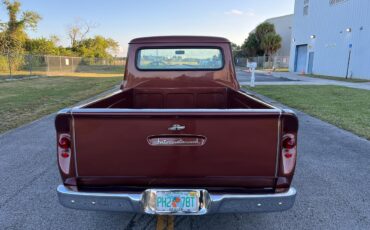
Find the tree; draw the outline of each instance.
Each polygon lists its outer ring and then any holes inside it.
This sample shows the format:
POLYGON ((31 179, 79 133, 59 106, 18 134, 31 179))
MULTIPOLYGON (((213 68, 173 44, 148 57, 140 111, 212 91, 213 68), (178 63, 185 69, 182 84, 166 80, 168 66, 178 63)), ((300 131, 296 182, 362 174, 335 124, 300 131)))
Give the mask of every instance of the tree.
POLYGON ((9 65, 10 77, 12 74, 11 70, 15 68, 22 63, 19 59, 19 54, 23 54, 23 44, 27 38, 26 29, 35 29, 38 22, 41 18, 36 12, 30 11, 24 11, 19 19, 18 18, 21 8, 21 3, 17 0, 15 0, 12 2, 8 0, 3 0, 3 3, 6 7, 8 14, 9 19, 7 23, 1 23, 1 28, 2 30, 0 38, 0 52, 7 56, 8 64, 9 65))
POLYGON ((94 36, 96 37, 92 38, 85 39, 79 42, 79 44, 75 49, 75 50, 79 55, 84 57, 99 58, 108 58, 112 57, 111 53, 117 52, 119 45, 116 41, 110 38, 105 38, 101 36, 94 36))
POLYGON ((67 47, 58 46, 60 47, 58 47, 59 53, 58 55, 63 56, 78 56, 78 54, 77 54, 69 47, 65 48, 67 47))
POLYGON ((269 55, 273 55, 271 54, 275 52, 268 52, 272 50, 271 49, 267 50, 265 46, 267 45, 267 41, 265 41, 264 47, 262 44, 266 36, 270 37, 269 40, 271 40, 271 36, 274 35, 280 36, 276 34, 275 28, 273 24, 266 22, 264 22, 257 26, 254 32, 250 33, 248 37, 243 44, 241 48, 242 48, 243 54, 250 57, 256 56, 269 55))
POLYGON ((42 38, 38 38, 34 39, 27 39, 24 45, 24 47, 27 52, 27 53, 35 55, 59 55, 59 50, 54 41, 50 39, 42 38))
POLYGON ((68 36, 70 40, 70 44, 72 49, 75 49, 82 40, 84 40, 90 31, 97 26, 95 23, 85 21, 85 20, 80 19, 76 19, 74 23, 68 26, 67 30, 68 36))
POLYGON ((233 52, 240 50, 240 46, 232 42, 231 43, 231 47, 233 52))
POLYGON ((55 46, 59 46, 58 45, 60 42, 60 38, 56 35, 50 35, 50 39, 49 39, 55 46))
POLYGON ((238 57, 241 57, 242 56, 241 51, 242 51, 240 46, 234 43, 231 43, 232 52, 233 56, 234 59, 238 57))
POLYGON ((67 33, 70 40, 70 47, 62 49, 60 48, 61 53, 67 53, 64 55, 69 55, 74 54, 78 56, 84 57, 97 58, 111 58, 113 53, 118 53, 119 43, 110 38, 105 38, 102 36, 96 36, 92 38, 87 38, 88 35, 93 28, 97 27, 97 24, 80 19, 78 19, 67 28, 67 33))
POLYGON ((21 5, 19 1, 17 0, 16 0, 12 2, 8 0, 3 0, 3 4, 5 5, 8 12, 9 21, 5 24, 3 22, 4 31, 6 36, 18 41, 22 42, 21 43, 25 41, 27 37, 25 30, 29 28, 31 29, 35 29, 36 28, 38 23, 41 18, 41 16, 35 12, 31 11, 24 11, 21 16, 18 20, 18 16, 20 13, 20 9, 21 5))
POLYGON ((261 48, 261 44, 265 36, 270 33, 276 34, 275 27, 273 24, 266 22, 264 22, 260 24, 256 27, 255 33, 256 39, 258 42, 260 50, 261 48))
POLYGON ((245 41, 241 48, 242 48, 242 51, 245 56, 253 57, 259 55, 263 55, 263 51, 260 49, 260 45, 256 35, 255 33, 250 33, 248 37, 245 41))
POLYGON ((8 24, 0 21, 0 33, 4 32, 6 29, 7 25, 8 24))
POLYGON ((277 50, 281 48, 281 43, 282 39, 279 34, 273 33, 272 32, 267 34, 263 37, 263 39, 261 43, 261 49, 262 47, 268 56, 270 64, 272 60, 271 59, 273 54, 276 53, 277 50))

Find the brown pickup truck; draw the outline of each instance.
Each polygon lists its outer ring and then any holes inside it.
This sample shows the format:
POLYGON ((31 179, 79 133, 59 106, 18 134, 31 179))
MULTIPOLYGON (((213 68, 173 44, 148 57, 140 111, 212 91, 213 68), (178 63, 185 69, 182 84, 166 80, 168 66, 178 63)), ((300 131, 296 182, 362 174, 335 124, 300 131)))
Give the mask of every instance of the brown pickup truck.
POLYGON ((227 39, 215 37, 179 36, 137 38, 130 42, 123 82, 120 90, 109 96, 81 106, 62 110, 57 114, 55 122, 56 130, 58 163, 63 184, 56 188, 60 203, 68 208, 94 210, 104 210, 153 214, 196 215, 215 213, 231 213, 273 211, 282 211, 291 208, 295 202, 296 190, 291 185, 297 157, 297 141, 298 121, 294 112, 275 107, 252 96, 240 89, 234 67, 230 43, 227 39))

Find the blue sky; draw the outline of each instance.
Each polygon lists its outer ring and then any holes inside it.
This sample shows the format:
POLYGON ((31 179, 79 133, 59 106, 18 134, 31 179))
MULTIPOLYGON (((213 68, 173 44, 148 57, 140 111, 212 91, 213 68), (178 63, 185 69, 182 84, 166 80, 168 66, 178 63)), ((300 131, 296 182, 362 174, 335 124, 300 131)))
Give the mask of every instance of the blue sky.
MULTIPOLYGON (((155 0, 143 0, 139 1, 129 0, 47 0, 21 0, 23 10, 33 10, 39 13, 43 18, 36 32, 30 32, 31 37, 48 37, 53 34, 60 37, 63 45, 68 44, 68 38, 66 33, 68 25, 79 19, 92 22, 98 26, 91 31, 90 36, 98 34, 115 39, 121 46, 120 55, 125 55, 127 48, 127 43, 133 38, 143 36, 166 35, 209 35, 226 37, 233 42, 241 44, 255 26, 269 18, 293 13, 294 7, 294 0, 155 0)), ((3 5, 0 10, 0 21, 5 19, 5 10, 3 5)))

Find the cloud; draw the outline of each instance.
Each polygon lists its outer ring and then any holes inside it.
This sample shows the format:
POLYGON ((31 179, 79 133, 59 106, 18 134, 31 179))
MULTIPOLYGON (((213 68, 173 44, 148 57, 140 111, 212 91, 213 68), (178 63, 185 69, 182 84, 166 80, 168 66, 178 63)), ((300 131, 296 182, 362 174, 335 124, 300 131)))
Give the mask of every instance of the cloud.
POLYGON ((256 16, 255 15, 255 14, 253 10, 249 10, 244 13, 244 14, 250 17, 256 16))
POLYGON ((234 9, 224 12, 226 15, 232 15, 239 16, 243 15, 250 16, 250 17, 255 16, 255 14, 253 10, 248 10, 244 12, 240 10, 236 9, 234 9))
POLYGON ((225 12, 225 14, 230 15, 243 15, 244 12, 236 9, 232 9, 232 10, 225 12))

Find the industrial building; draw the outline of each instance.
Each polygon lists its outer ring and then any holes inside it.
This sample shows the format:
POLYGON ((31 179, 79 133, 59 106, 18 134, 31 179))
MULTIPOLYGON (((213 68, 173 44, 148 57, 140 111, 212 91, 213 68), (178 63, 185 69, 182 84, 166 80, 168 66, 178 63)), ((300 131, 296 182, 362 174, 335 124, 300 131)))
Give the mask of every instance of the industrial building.
POLYGON ((264 22, 272 23, 275 27, 276 33, 280 35, 282 39, 281 46, 281 47, 275 54, 276 56, 280 56, 289 57, 290 53, 291 41, 292 31, 292 27, 293 15, 291 14, 287 15, 268 19, 264 22))
POLYGON ((295 4, 292 34, 292 43, 290 53, 290 63, 289 67, 290 71, 294 72, 341 77, 370 79, 370 1, 366 0, 296 0, 295 4))

